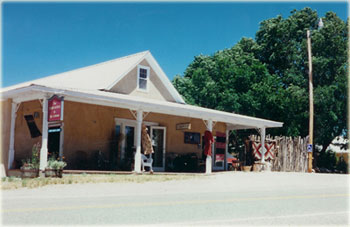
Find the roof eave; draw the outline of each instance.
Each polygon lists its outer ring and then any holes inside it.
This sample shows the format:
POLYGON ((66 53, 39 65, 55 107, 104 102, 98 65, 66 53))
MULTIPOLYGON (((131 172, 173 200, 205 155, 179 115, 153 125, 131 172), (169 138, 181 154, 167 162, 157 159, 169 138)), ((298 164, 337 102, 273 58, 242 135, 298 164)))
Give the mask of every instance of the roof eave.
POLYGON ((66 96, 67 100, 78 101, 88 103, 94 103, 102 105, 116 106, 118 103, 118 107, 131 109, 135 110, 142 109, 147 112, 153 112, 186 117, 217 121, 237 125, 244 125, 245 127, 258 128, 263 128, 282 127, 284 123, 257 118, 220 111, 193 106, 187 104, 183 104, 167 102, 149 102, 150 100, 137 99, 137 101, 131 97, 111 93, 101 94, 95 94, 103 91, 78 91, 60 88, 47 87, 40 85, 30 84, 32 85, 20 88, 4 92, 0 92, 1 98, 15 98, 28 92, 40 92, 46 94, 58 94, 66 96))

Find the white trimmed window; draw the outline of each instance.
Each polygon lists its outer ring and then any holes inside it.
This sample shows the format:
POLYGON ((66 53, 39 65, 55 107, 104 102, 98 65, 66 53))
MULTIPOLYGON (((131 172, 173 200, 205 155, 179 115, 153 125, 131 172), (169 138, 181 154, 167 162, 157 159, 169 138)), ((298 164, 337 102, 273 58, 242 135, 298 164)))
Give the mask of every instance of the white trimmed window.
POLYGON ((148 91, 148 87, 149 74, 150 68, 146 66, 138 65, 137 81, 138 85, 137 86, 138 90, 144 91, 148 91))

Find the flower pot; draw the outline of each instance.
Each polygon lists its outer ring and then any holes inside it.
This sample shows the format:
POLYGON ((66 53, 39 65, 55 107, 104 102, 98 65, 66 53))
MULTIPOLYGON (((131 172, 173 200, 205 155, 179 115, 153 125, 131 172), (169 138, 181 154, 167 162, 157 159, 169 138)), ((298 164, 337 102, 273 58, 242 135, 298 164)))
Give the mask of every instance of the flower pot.
POLYGON ((251 171, 251 167, 253 166, 243 166, 243 171, 246 172, 250 172, 251 171))
POLYGON ((56 177, 56 170, 54 169, 49 168, 45 168, 45 177, 56 177))
POLYGON ((21 177, 24 178, 34 178, 38 177, 39 173, 39 170, 37 169, 25 169, 21 168, 21 177))
POLYGON ((45 171, 45 177, 57 177, 62 178, 62 175, 63 169, 58 169, 46 168, 45 171))
POLYGON ((56 172, 56 177, 62 178, 63 169, 57 169, 55 170, 56 172))

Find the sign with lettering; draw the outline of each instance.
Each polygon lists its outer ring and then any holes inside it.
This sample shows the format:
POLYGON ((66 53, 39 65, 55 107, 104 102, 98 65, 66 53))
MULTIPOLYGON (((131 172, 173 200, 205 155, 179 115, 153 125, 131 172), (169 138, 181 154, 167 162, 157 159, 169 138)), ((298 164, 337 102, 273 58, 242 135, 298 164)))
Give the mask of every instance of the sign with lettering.
POLYGON ((48 122, 57 121, 63 120, 63 97, 59 98, 57 95, 53 95, 48 101, 48 122))
POLYGON ((176 125, 176 130, 190 130, 191 128, 191 123, 181 123, 176 125))

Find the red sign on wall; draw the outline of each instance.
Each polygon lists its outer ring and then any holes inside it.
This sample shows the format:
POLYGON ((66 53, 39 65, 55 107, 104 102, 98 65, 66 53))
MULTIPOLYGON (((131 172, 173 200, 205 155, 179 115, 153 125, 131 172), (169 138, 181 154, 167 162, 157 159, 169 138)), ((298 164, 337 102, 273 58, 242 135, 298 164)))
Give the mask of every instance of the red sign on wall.
POLYGON ((63 98, 64 97, 60 98, 59 97, 55 95, 49 99, 48 102, 48 120, 49 122, 54 121, 58 121, 63 120, 63 98))

